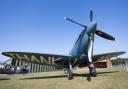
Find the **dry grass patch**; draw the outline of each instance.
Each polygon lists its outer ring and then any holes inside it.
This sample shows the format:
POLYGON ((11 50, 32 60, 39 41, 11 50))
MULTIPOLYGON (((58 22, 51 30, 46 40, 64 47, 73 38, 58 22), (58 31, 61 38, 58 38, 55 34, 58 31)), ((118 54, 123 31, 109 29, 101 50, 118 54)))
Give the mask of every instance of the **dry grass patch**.
MULTIPOLYGON (((120 69, 98 69, 99 75, 96 77, 92 77, 90 82, 88 81, 87 80, 87 75, 86 77, 85 72, 88 73, 88 69, 80 69, 75 71, 75 75, 73 80, 68 80, 66 75, 62 72, 50 72, 36 73, 30 74, 23 76, 25 75, 9 75, 10 79, 8 80, 0 80, 0 89, 128 89, 128 72, 125 71, 120 69)), ((1 78, 1 74, 0 76, 1 78)))

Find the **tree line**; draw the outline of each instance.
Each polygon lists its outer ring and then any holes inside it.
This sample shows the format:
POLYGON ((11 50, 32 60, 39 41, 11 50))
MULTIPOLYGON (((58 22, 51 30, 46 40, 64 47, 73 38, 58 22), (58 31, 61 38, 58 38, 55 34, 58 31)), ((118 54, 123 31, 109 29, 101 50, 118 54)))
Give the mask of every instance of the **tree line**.
POLYGON ((117 59, 112 59, 112 64, 114 65, 118 65, 125 64, 126 59, 128 62, 128 58, 115 58, 117 59))

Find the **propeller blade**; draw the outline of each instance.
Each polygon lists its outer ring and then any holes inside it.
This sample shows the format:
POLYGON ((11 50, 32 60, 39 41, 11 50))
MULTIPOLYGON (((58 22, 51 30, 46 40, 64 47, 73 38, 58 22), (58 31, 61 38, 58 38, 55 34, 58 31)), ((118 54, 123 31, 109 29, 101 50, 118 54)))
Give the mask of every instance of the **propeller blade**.
POLYGON ((93 16, 93 12, 94 11, 90 10, 90 22, 92 22, 93 16))
POLYGON ((74 23, 81 26, 85 28, 86 28, 88 27, 77 22, 72 20, 72 19, 65 17, 64 19, 74 23))
POLYGON ((90 63, 92 62, 93 50, 94 37, 94 33, 91 37, 90 35, 90 41, 88 51, 88 59, 90 63))
POLYGON ((99 30, 98 31, 97 29, 95 33, 99 36, 109 40, 115 41, 115 38, 108 34, 99 30))
POLYGON ((88 73, 87 80, 90 81, 91 81, 91 71, 92 71, 90 66, 92 61, 93 52, 93 48, 94 38, 94 34, 92 32, 90 35, 89 41, 91 42, 89 42, 88 55, 88 62, 89 74, 88 73))

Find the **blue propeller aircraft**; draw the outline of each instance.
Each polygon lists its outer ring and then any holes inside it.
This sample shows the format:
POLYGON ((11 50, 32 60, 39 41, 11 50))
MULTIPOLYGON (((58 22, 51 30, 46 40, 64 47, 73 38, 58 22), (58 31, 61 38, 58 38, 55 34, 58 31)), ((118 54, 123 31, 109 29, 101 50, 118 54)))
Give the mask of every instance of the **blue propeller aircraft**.
POLYGON ((93 12, 94 11, 90 10, 90 23, 86 26, 74 21, 73 20, 69 18, 64 18, 67 20, 83 27, 84 28, 79 35, 79 36, 73 47, 74 48, 70 51, 69 55, 59 55, 49 54, 39 53, 21 52, 3 52, 2 54, 6 56, 10 57, 14 59, 23 60, 25 61, 48 65, 57 66, 67 69, 67 76, 69 80, 73 79, 73 68, 76 67, 87 67, 89 68, 89 72, 90 76, 96 76, 96 68, 92 66, 90 66, 94 63, 107 59, 114 57, 118 57, 117 56, 125 53, 124 51, 118 52, 108 53, 96 55, 93 55, 93 47, 95 34, 106 39, 110 40, 115 41, 115 38, 108 34, 97 29, 97 22, 95 21, 93 21, 93 12))

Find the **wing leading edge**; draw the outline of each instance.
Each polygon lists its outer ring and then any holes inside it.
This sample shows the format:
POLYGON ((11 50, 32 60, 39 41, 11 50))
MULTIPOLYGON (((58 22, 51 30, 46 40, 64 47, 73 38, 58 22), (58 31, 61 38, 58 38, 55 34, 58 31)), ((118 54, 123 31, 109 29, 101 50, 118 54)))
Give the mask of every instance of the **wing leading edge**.
POLYGON ((116 52, 108 53, 104 54, 94 55, 92 59, 93 59, 92 63, 93 63, 104 60, 109 59, 115 57, 116 57, 125 53, 127 53, 123 51, 121 52, 116 52))
POLYGON ((40 64, 51 65, 56 66, 67 67, 67 65, 66 65, 69 61, 70 60, 76 59, 75 58, 69 55, 59 55, 49 54, 37 53, 23 52, 3 52, 2 54, 6 56, 11 57, 11 58, 25 61, 36 63, 40 64))
MULTIPOLYGON (((73 65, 73 67, 75 67, 77 63, 78 58, 70 56, 71 55, 59 55, 49 54, 37 53, 21 52, 3 52, 2 54, 6 56, 11 57, 11 58, 21 60, 35 63, 48 65, 59 66, 65 68, 69 67, 68 66, 69 61, 71 61, 73 65)), ((93 56, 92 63, 98 62, 104 60, 114 57, 116 57, 125 53, 127 52, 123 52, 123 51, 121 52, 115 52, 102 54, 96 55, 93 56)))

